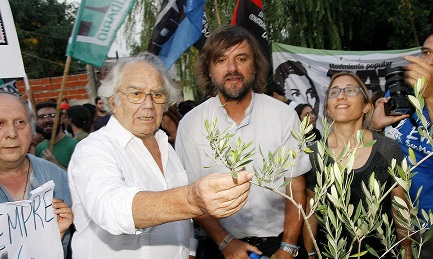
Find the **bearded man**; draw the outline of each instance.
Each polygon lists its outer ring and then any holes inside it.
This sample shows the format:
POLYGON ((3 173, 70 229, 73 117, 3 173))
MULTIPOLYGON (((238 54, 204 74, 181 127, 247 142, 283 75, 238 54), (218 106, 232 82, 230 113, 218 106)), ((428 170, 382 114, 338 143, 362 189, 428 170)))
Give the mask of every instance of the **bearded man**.
MULTIPOLYGON (((218 119, 217 125, 221 132, 231 126, 229 133, 234 135, 233 142, 240 137, 246 143, 252 141, 256 151, 251 163, 246 166, 247 170, 252 171, 256 168, 262 168, 263 162, 259 149, 265 154, 276 151, 280 147, 284 145, 286 149, 297 150, 299 142, 291 136, 291 131, 299 128, 300 122, 296 112, 284 103, 264 94, 268 72, 268 64, 261 52, 255 38, 242 27, 230 25, 222 27, 215 31, 208 38, 196 66, 197 83, 207 92, 217 91, 216 96, 209 99, 189 112, 180 122, 176 139, 176 149, 186 170, 190 183, 198 178, 224 169, 208 156, 212 153, 206 135, 204 121, 218 119)), ((224 219, 217 219, 207 214, 194 218, 208 234, 204 258, 234 258, 247 259, 250 252, 269 256, 274 255, 280 259, 295 257, 298 253, 297 241, 302 227, 302 220, 295 205, 278 194, 252 184, 247 204, 237 213, 224 219)), ((275 186, 280 186, 286 179, 291 178, 291 184, 281 188, 281 191, 293 197, 296 202, 305 205, 305 180, 303 175, 312 167, 307 156, 300 152, 293 170, 289 169, 286 174, 275 180, 275 186)))
POLYGON ((50 152, 49 147, 49 142, 51 138, 54 122, 57 104, 50 102, 37 103, 36 107, 37 127, 39 128, 41 133, 45 140, 40 143, 36 146, 35 153, 36 157, 41 157, 45 159, 54 163, 60 167, 66 169, 69 163, 71 157, 76 145, 79 142, 61 131, 60 120, 57 129, 54 147, 52 152, 50 152))

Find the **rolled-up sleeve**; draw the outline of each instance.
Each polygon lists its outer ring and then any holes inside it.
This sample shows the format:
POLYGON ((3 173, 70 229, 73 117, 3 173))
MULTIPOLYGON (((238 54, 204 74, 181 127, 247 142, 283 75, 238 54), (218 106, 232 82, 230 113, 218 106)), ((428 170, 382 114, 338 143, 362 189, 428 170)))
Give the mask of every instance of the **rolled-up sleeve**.
POLYGON ((144 190, 144 187, 132 186, 126 184, 125 177, 122 173, 122 169, 118 162, 121 158, 114 148, 97 143, 86 144, 85 140, 82 145, 78 145, 73 155, 68 169, 73 200, 73 210, 85 210, 81 213, 87 214, 98 226, 112 234, 118 235, 123 234, 137 234, 132 214, 132 203, 135 195, 140 191, 144 190))

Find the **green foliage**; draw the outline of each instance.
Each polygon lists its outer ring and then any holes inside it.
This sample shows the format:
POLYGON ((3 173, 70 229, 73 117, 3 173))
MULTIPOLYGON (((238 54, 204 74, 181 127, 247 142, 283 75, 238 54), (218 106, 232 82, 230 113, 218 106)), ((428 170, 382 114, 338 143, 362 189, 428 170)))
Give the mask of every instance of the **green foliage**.
MULTIPOLYGON (((363 0, 263 0, 263 5, 269 43, 274 42, 312 48, 338 50, 378 50, 401 49, 420 46, 416 39, 429 21, 433 11, 433 0, 391 0, 387 1, 363 0)), ((161 1, 138 0, 136 6, 128 19, 125 32, 134 53, 145 51, 150 40, 156 17, 160 10, 161 1), (140 42, 134 42, 135 24, 137 19, 144 21, 140 33, 140 42)), ((236 1, 232 0, 206 1, 206 10, 210 32, 219 27, 230 23, 236 1)), ((193 51, 186 51, 176 63, 176 69, 180 78, 181 87, 190 87, 195 90, 196 100, 201 100, 202 95, 195 85, 193 78, 193 65, 199 52, 193 48, 189 49, 193 51)))
MULTIPOLYGON (((409 159, 414 166, 410 167, 405 159, 398 166, 394 158, 387 169, 396 182, 388 189, 375 178, 376 173, 372 172, 367 183, 362 182, 362 190, 366 198, 357 204, 350 203, 354 161, 361 148, 374 145, 375 141, 365 142, 363 129, 358 131, 352 143, 348 143, 346 148, 336 157, 325 144, 330 131, 329 126, 325 126, 324 139, 317 142, 318 151, 316 155, 318 163, 317 183, 315 187, 315 197, 309 201, 310 211, 307 215, 300 205, 291 196, 281 192, 277 189, 290 184, 290 179, 281 186, 274 186, 275 179, 279 178, 294 166, 297 153, 303 151, 310 152, 312 151, 303 147, 308 140, 304 137, 311 129, 306 117, 297 131, 292 131, 292 136, 296 138, 300 144, 298 150, 288 150, 283 146, 272 152, 268 152, 267 157, 259 148, 263 163, 262 168, 254 168, 257 183, 252 183, 275 192, 283 196, 298 207, 303 217, 319 257, 325 256, 329 258, 360 258, 366 254, 370 254, 379 258, 389 253, 400 258, 406 258, 406 251, 398 248, 399 243, 403 241, 397 239, 396 230, 400 233, 404 239, 412 239, 412 252, 413 258, 420 258, 420 252, 425 242, 433 237, 433 228, 429 228, 433 220, 433 213, 422 210, 419 217, 418 202, 423 188, 419 189, 415 199, 411 199, 409 192, 415 167, 424 161, 416 161, 412 151, 409 159), (324 246, 324 252, 320 250, 312 234, 308 219, 313 216, 316 211, 320 212, 316 216, 326 233, 327 242, 324 246), (381 211, 381 203, 397 185, 401 186, 406 200, 396 196, 392 201, 392 205, 396 213, 391 219, 381 211), (361 244, 364 239, 372 235, 376 236, 385 247, 386 251, 380 254, 367 244, 365 250, 361 250, 361 244), (421 236, 419 241, 413 240, 411 236, 419 232, 421 236), (343 230, 350 232, 350 237, 342 237, 343 230)), ((215 161, 226 166, 232 173, 233 177, 237 177, 235 170, 251 162, 254 154, 254 149, 248 150, 252 143, 244 144, 239 137, 232 147, 230 139, 235 136, 229 133, 230 127, 221 132, 217 129, 217 120, 210 122, 206 120, 205 125, 207 135, 215 161)), ((422 113, 424 102, 422 95, 424 88, 425 79, 419 79, 414 87, 415 96, 409 97, 421 119, 422 125, 419 130, 421 134, 433 143, 432 132, 427 131, 427 125, 422 113)), ((325 118, 322 124, 327 125, 325 118)))
POLYGON ((150 41, 157 16, 160 10, 160 6, 162 1, 157 1, 137 0, 129 15, 125 20, 124 29, 125 27, 124 33, 126 40, 127 44, 132 47, 131 55, 137 54, 147 49, 148 45, 150 41), (138 42, 135 41, 136 37, 135 35, 138 24, 142 25, 141 26, 140 35, 140 41, 138 42))
MULTIPOLYGON (((65 55, 68 38, 69 38, 75 18, 74 13, 77 9, 73 6, 53 0, 28 0, 26 1, 9 1, 13 15, 20 45, 24 64, 28 78, 36 78, 56 76, 61 76, 63 73, 66 59, 65 55)), ((85 70, 85 65, 75 60, 71 65, 70 73, 85 70)))
POLYGON ((250 148, 252 141, 246 144, 242 142, 241 138, 238 138, 232 146, 231 139, 235 135, 228 132, 233 128, 231 127, 227 128, 221 132, 220 131, 217 126, 218 120, 216 119, 210 123, 207 119, 205 122, 206 138, 208 139, 212 152, 212 156, 216 162, 223 165, 230 170, 233 178, 237 178, 237 171, 243 169, 247 165, 253 161, 252 158, 255 154, 255 148, 250 148))

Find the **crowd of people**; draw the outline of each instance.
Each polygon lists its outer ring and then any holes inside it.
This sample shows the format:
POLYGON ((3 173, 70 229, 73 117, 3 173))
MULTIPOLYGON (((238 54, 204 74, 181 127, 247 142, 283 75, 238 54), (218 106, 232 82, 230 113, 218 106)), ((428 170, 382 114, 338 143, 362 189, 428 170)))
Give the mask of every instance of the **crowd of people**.
MULTIPOLYGON (((304 219, 300 217, 299 206, 306 211, 310 210, 309 200, 315 196, 317 177, 320 173, 317 141, 323 140, 335 158, 356 144, 357 130, 363 130, 366 143, 375 140, 375 145, 363 147, 354 160, 350 203, 357 204, 365 199, 362 183, 367 183, 372 171, 380 183, 390 188, 395 181, 387 171, 394 158, 399 164, 411 151, 419 161, 433 151, 431 144, 418 134, 417 128, 422 126, 417 115, 386 116, 383 105, 389 101, 389 94, 382 92, 372 96, 359 77, 350 72, 340 72, 331 77, 325 97, 323 114, 332 122, 330 134, 325 137, 315 126, 307 135, 315 135, 309 144, 312 154, 298 153, 293 168, 273 181, 293 202, 274 192, 251 183, 255 169, 263 166, 262 154, 276 151, 280 146, 297 151, 300 142, 290 133, 298 128, 304 117, 313 127, 319 114, 315 104, 297 103, 287 98, 282 87, 269 79, 269 65, 256 40, 245 28, 228 24, 211 33, 195 65, 197 84, 205 93, 212 93, 200 104, 190 101, 179 102, 181 94, 158 58, 148 53, 117 61, 100 84, 95 104, 70 105, 67 99, 62 100, 60 120, 55 121, 57 104, 52 101, 38 103, 33 113, 22 98, 10 93, 0 92, 0 202, 10 202, 27 199, 30 192, 51 179, 55 184, 53 206, 62 240, 65 258, 210 258, 249 258, 250 254, 278 258, 315 258, 326 243, 323 227, 314 215, 308 219, 313 235, 306 234, 304 219), (236 177, 211 157, 212 151, 206 135, 205 120, 215 122, 220 130, 228 129, 230 135, 252 145, 257 151, 236 177), (320 251, 313 246, 313 237, 318 241, 320 251), (54 134, 54 146, 49 147, 54 134)), ((433 117, 433 25, 429 25, 422 40, 421 57, 408 56, 405 74, 408 85, 414 85, 418 78, 425 77, 426 83, 423 93, 426 105, 423 112, 429 123, 433 117)), ((433 184, 430 180, 433 159, 429 158, 415 169, 410 194, 415 199, 419 188, 423 186, 418 206, 426 211, 433 210, 433 184)), ((381 209, 394 222, 401 248, 412 259, 411 240, 401 235, 392 203, 394 197, 406 200, 402 188, 398 185, 382 200, 381 209)), ((372 235, 359 244, 363 251, 370 247, 379 253, 384 251, 382 244, 372 235)), ((422 259, 433 255, 433 240, 423 246, 422 259)), ((350 239, 350 232, 343 228, 342 235, 350 239)), ((371 253, 361 258, 375 258, 371 253)), ((332 156, 326 163, 335 162, 332 156)), ((418 234, 415 239, 424 238, 418 234)))

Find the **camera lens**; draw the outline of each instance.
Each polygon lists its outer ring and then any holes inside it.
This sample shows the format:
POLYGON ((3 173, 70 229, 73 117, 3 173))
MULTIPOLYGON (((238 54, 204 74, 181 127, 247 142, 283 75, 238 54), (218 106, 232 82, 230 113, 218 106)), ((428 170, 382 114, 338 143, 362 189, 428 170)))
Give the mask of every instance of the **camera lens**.
POLYGON ((396 116, 409 113, 410 115, 414 111, 413 107, 407 97, 413 90, 406 84, 404 74, 406 68, 399 66, 395 67, 387 67, 385 70, 386 75, 385 76, 386 81, 385 86, 386 89, 389 89, 391 99, 384 106, 386 115, 394 115, 396 116))

